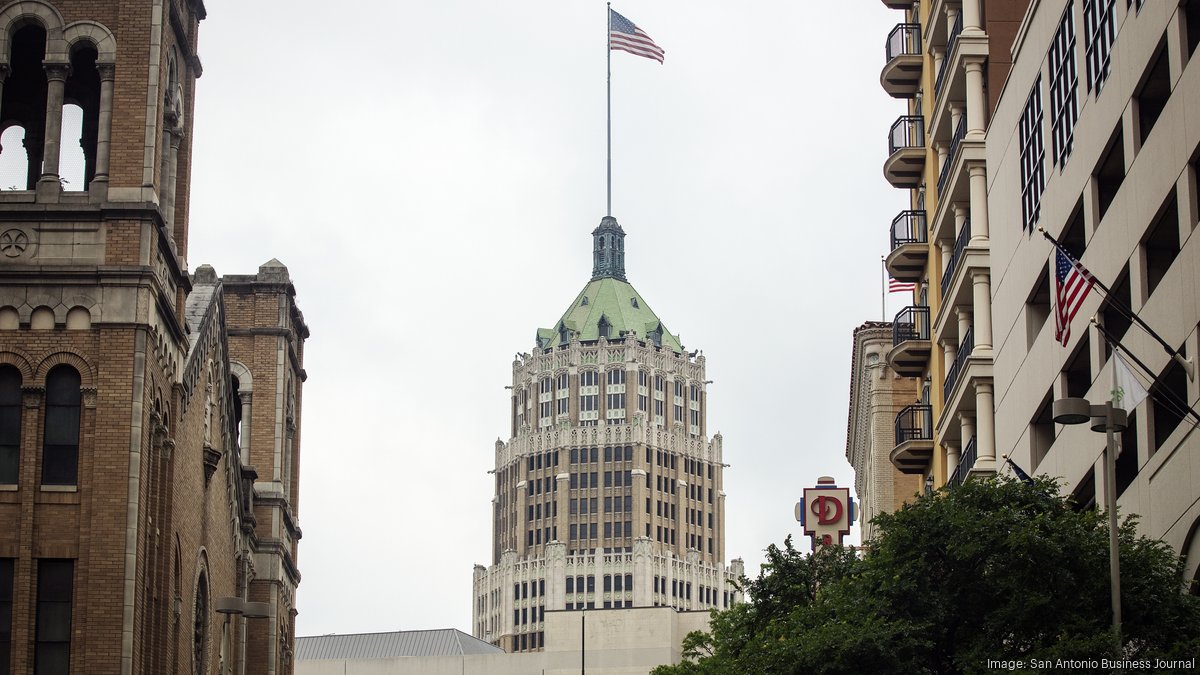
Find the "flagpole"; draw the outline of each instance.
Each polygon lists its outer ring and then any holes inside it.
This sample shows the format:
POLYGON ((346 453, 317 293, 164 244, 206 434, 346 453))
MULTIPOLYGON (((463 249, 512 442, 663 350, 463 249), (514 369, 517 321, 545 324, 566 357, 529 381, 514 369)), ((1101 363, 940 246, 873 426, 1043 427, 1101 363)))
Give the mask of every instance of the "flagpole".
POLYGON ((607 118, 607 190, 606 215, 611 217, 611 197, 612 187, 611 164, 612 147, 611 116, 611 2, 608 2, 606 11, 607 39, 606 61, 607 77, 607 94, 606 98, 607 118))
POLYGON ((887 284, 886 279, 886 268, 885 257, 881 255, 881 321, 886 321, 886 288, 887 284))
MULTIPOLYGON (((1132 322, 1136 323, 1148 333, 1152 338, 1158 342, 1169 355, 1185 369, 1189 379, 1194 379, 1195 375, 1192 362, 1169 344, 1130 308, 1126 307, 1115 298, 1109 288, 1093 275, 1088 274, 1092 277, 1094 285, 1100 288, 1116 310, 1132 322)), ((1057 248, 1066 251, 1059 241, 1052 236, 1043 228, 1039 226, 1038 231, 1057 248)))

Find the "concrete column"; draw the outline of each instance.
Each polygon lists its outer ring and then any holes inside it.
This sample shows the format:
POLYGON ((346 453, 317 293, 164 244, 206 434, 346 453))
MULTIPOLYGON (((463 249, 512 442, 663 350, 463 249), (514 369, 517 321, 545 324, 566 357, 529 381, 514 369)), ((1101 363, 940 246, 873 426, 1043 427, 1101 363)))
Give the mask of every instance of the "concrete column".
POLYGON ((995 446, 993 386, 992 382, 978 382, 975 387, 976 399, 977 442, 978 457, 980 462, 987 462, 988 466, 994 467, 995 459, 995 446))
POLYGON ((983 60, 973 58, 965 61, 967 106, 967 117, 966 138, 974 140, 983 140, 986 129, 985 114, 987 107, 984 94, 983 67, 983 60))
POLYGON ((976 350, 992 350, 992 342, 991 307, 990 296, 990 275, 986 272, 975 272, 972 278, 973 287, 974 324, 975 328, 974 337, 976 350))
POLYGON ((100 80, 100 93, 98 131, 96 151, 96 173, 88 187, 92 202, 102 202, 106 200, 109 177, 111 149, 111 130, 115 68, 114 64, 96 64, 100 80))
POLYGON ((961 9, 963 16, 963 32, 982 32, 982 26, 979 0, 963 0, 961 9))
MULTIPOLYGON (((558 515, 553 520, 553 528, 557 528, 557 535, 552 531, 552 537, 564 543, 569 541, 570 508, 569 472, 562 472, 555 476, 557 488, 554 495, 558 515)), ((570 450, 566 448, 562 448, 560 456, 566 459, 570 450)))
POLYGON ((954 7, 946 7, 946 26, 947 34, 949 34, 953 29, 959 13, 958 9, 954 7))
POLYGON ((946 478, 947 482, 957 468, 960 460, 960 447, 956 444, 950 443, 946 443, 942 445, 946 451, 946 478))
MULTIPOLYGON (((958 324, 958 339, 960 343, 962 338, 970 328, 972 315, 970 310, 962 307, 955 308, 958 324)), ((978 339, 976 339, 976 344, 978 344, 978 339)))
POLYGON ((69 74, 69 64, 46 64, 45 69, 47 80, 47 94, 45 120, 45 132, 43 140, 43 165, 38 190, 39 197, 45 195, 56 195, 62 191, 59 179, 60 140, 62 127, 62 111, 65 88, 65 81, 69 74))
POLYGON ((988 209, 986 169, 982 164, 973 164, 968 167, 969 175, 970 201, 971 246, 989 246, 990 230, 988 215, 988 209))
POLYGON ((958 103, 950 105, 951 125, 951 130, 952 134, 956 130, 965 110, 964 106, 958 103))
POLYGON ((960 428, 961 443, 963 448, 965 448, 971 437, 976 435, 976 422, 975 417, 965 413, 958 413, 960 428))
POLYGON ((951 339, 941 340, 940 343, 943 348, 944 358, 944 372, 948 372, 952 366, 957 354, 957 349, 958 345, 956 340, 951 339))
POLYGON ((945 54, 944 50, 936 49, 931 49, 930 52, 933 62, 933 71, 935 74, 939 72, 942 66, 942 64, 947 55, 945 54))
POLYGON ((250 456, 251 425, 252 409, 252 392, 243 392, 240 394, 241 400, 241 425, 239 433, 239 442, 241 458, 244 465, 251 465, 250 456))
POLYGON ((948 160, 949 147, 946 143, 936 142, 933 145, 938 157, 938 165, 937 170, 939 173, 946 164, 948 160))

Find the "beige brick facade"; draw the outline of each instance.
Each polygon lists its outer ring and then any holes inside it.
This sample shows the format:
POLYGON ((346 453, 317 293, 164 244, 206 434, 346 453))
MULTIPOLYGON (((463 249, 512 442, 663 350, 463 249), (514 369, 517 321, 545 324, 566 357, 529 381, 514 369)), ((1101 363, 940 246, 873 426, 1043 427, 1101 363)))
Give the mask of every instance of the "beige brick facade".
POLYGON ((272 259, 252 275, 220 277, 206 265, 189 274, 186 259, 192 96, 201 65, 195 51, 198 24, 206 16, 202 0, 131 3, 112 0, 20 0, 0 7, 0 79, 5 89, 0 118, 24 129, 31 172, 25 185, 0 192, 0 388, 17 396, 0 419, 0 521, 14 524, 0 530, 0 574, 12 573, 12 634, 0 638, 10 673, 181 673, 285 675, 292 672, 295 605, 300 421, 304 342, 308 334, 286 267, 272 259), (85 115, 81 142, 88 167, 83 185, 61 184, 53 133, 64 99, 79 103, 85 115), (49 571, 67 568, 66 583, 49 571))

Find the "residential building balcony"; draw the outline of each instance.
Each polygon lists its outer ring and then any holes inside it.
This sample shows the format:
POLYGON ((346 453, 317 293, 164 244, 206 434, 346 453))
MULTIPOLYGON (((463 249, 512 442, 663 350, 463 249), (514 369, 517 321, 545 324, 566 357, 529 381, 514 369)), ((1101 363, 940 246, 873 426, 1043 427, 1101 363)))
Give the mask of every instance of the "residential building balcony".
POLYGON ((924 118, 919 115, 906 115, 899 118, 892 126, 889 132, 889 155, 884 165, 884 174, 889 183, 898 188, 907 189, 916 188, 921 184, 926 158, 924 118))
POLYGON ((887 356, 888 365, 899 375, 912 377, 920 375, 926 370, 931 351, 929 306, 909 306, 900 311, 895 317, 893 323, 893 346, 887 356))
POLYGON ((947 370, 943 388, 943 400, 948 401, 952 399, 959 376, 963 372, 968 357, 972 354, 974 346, 973 330, 969 328, 958 345, 956 353, 951 365, 947 370))
POLYGON ((953 486, 962 484, 970 474, 976 463, 978 454, 976 437, 972 436, 965 445, 957 466, 947 481, 947 485, 953 486))
POLYGON ((912 23, 900 23, 889 33, 886 45, 886 62, 880 77, 881 87, 894 98, 913 98, 919 89, 923 64, 921 32, 920 24, 912 23))
POLYGON ((933 430, 932 407, 926 404, 913 404, 904 408, 898 413, 894 423, 894 447, 890 454, 890 461, 902 473, 924 473, 930 462, 933 451, 933 430))
MULTIPOLYGON (((946 261, 946 267, 941 276, 940 283, 941 299, 934 325, 934 332, 941 339, 961 335, 961 330, 956 326, 958 310, 966 310, 972 313, 982 310, 981 302, 986 302, 990 308, 990 297, 986 299, 980 298, 975 287, 975 276, 981 274, 986 275, 990 274, 990 241, 977 236, 972 224, 972 219, 968 216, 963 222, 947 255, 943 254, 946 261)), ((952 233, 953 224, 946 227, 952 233)), ((941 243, 944 247, 946 242, 944 238, 941 243)))
POLYGON ((890 275, 895 279, 907 282, 918 282, 923 276, 929 253, 926 219, 926 212, 922 210, 907 210, 901 212, 892 222, 890 234, 890 253, 884 262, 890 275))
POLYGON ((894 9, 906 10, 912 8, 914 4, 914 0, 883 0, 883 4, 889 8, 894 9))

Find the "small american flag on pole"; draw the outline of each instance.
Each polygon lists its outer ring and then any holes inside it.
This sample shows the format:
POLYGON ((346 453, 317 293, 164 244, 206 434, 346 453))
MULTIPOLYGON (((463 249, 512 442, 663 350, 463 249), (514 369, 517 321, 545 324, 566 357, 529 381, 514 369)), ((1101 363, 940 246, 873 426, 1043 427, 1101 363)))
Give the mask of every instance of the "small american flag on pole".
POLYGON ((609 33, 610 50, 620 50, 640 56, 656 60, 661 64, 664 60, 665 52, 643 31, 625 17, 610 8, 610 29, 609 33))
POLYGON ((889 277, 889 286, 888 284, 889 293, 904 292, 910 292, 914 291, 916 287, 916 283, 898 281, 889 277))
POLYGON ((1095 282, 1094 276, 1079 262, 1073 259, 1056 244, 1055 276, 1056 280, 1055 292, 1056 300, 1055 323, 1055 338, 1065 347, 1070 337, 1070 324, 1095 282))

